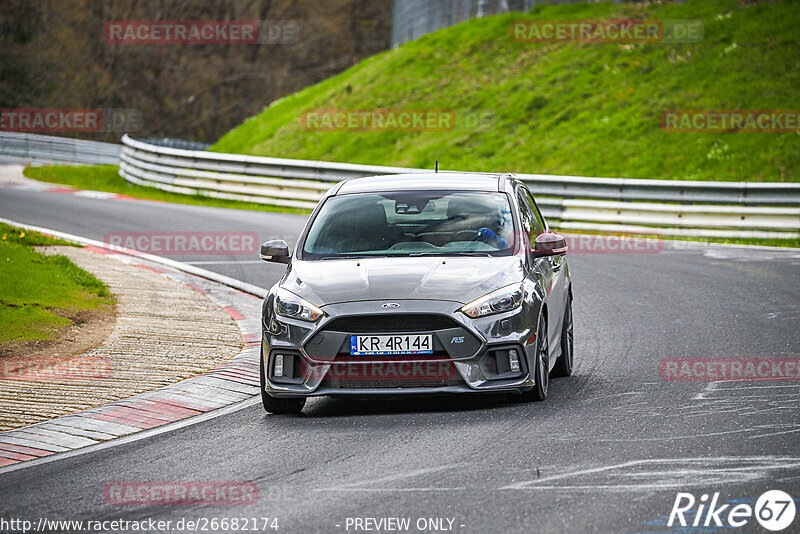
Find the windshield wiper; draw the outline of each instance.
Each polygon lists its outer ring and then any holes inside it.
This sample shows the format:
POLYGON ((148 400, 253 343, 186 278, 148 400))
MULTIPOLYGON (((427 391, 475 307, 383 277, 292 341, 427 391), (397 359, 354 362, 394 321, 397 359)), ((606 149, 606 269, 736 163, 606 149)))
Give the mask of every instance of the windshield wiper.
POLYGON ((492 254, 488 252, 452 252, 454 253, 450 253, 450 255, 459 256, 473 256, 488 257, 492 257, 492 254))
POLYGON ((409 255, 410 257, 433 256, 439 256, 443 257, 454 256, 480 256, 493 257, 489 252, 426 252, 421 252, 419 253, 410 253, 409 255))
POLYGON ((436 256, 443 257, 462 256, 485 257, 493 257, 491 253, 474 251, 472 252, 466 251, 464 252, 417 252, 405 254, 348 255, 330 255, 319 258, 319 261, 336 260, 359 259, 403 257, 425 257, 436 256))
POLYGON ((337 255, 335 256, 325 256, 319 259, 320 261, 335 260, 357 259, 361 259, 370 258, 376 256, 368 256, 362 255, 358 256, 342 255, 337 255))

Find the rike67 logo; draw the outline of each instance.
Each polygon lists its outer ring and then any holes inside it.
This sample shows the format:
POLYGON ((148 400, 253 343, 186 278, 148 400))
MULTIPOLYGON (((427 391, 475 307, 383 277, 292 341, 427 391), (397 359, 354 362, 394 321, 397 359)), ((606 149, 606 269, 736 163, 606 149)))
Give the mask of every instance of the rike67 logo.
POLYGON ((676 496, 667 524, 670 527, 715 527, 736 528, 745 526, 754 519, 765 529, 771 531, 781 531, 792 525, 796 514, 796 504, 790 495, 780 490, 770 490, 762 494, 757 500, 754 507, 739 500, 719 503, 719 492, 715 492, 709 502, 709 494, 703 494, 698 501, 693 494, 680 492, 676 496))

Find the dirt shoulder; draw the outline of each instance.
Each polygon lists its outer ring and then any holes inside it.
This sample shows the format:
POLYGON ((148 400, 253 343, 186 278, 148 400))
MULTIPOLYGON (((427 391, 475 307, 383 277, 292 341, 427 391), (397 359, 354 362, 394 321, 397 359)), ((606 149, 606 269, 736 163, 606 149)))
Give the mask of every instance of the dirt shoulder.
POLYGON ((89 351, 98 347, 106 340, 113 330, 115 324, 116 312, 114 306, 106 306, 96 309, 74 310, 60 310, 57 314, 71 321, 70 325, 60 327, 55 330, 54 339, 17 342, 0 348, 0 360, 24 357, 30 360, 50 361, 65 360, 81 356, 89 351))

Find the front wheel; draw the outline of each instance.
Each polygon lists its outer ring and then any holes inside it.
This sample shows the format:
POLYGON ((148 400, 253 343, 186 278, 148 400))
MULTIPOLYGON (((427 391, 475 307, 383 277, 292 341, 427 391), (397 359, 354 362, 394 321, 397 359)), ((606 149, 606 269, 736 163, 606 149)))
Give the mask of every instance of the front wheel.
POLYGON ((302 410, 306 402, 306 398, 273 398, 265 392, 266 378, 263 354, 260 358, 260 377, 262 405, 267 412, 274 414, 299 414, 302 410))
POLYGON ((569 297, 565 313, 560 342, 562 352, 555 365, 552 372, 552 377, 562 377, 571 376, 573 369, 573 358, 574 352, 573 329, 572 299, 569 297))
POLYGON ((539 319, 536 336, 536 356, 534 364, 534 374, 535 386, 529 391, 523 393, 521 400, 525 402, 532 401, 544 401, 547 397, 549 385, 549 345, 547 337, 547 320, 542 312, 539 319))

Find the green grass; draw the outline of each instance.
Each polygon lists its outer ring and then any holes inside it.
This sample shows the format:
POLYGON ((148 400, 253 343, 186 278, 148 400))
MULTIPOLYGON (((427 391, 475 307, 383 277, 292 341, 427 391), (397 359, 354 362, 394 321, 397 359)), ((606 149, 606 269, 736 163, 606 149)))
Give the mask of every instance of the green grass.
POLYGON ((27 247, 60 245, 65 246, 81 246, 74 243, 43 234, 38 232, 23 230, 7 224, 0 222, 0 234, 3 244, 13 244, 27 246, 27 247))
POLYGON ((731 244, 772 247, 785 247, 800 248, 800 239, 796 238, 784 239, 763 239, 741 238, 717 238, 711 239, 699 237, 677 237, 673 239, 684 241, 688 241, 705 242, 731 244))
POLYGON ((643 4, 589 3, 537 7, 533 14, 508 14, 470 21, 425 36, 398 48, 369 58, 337 76, 278 101, 222 137, 211 150, 279 157, 431 168, 437 158, 444 169, 664 179, 742 181, 800 181, 800 133, 670 133, 660 129, 660 111, 680 109, 800 109, 800 4, 795 0, 755 3, 734 0, 691 0, 685 3, 647 3, 643 4), (623 17, 642 19, 701 19, 704 25, 704 40, 689 44, 536 44, 511 42, 508 24, 515 19, 591 19, 623 17), (475 126, 460 125, 447 132, 306 131, 300 122, 304 112, 319 109, 448 109, 460 115, 488 110, 495 119, 475 126))
POLYGON ((105 284, 89 273, 79 268, 64 256, 46 256, 34 250, 33 246, 58 245, 72 245, 70 243, 34 232, 29 232, 0 223, 0 315, 0 349, 5 349, 20 342, 53 339, 59 328, 72 324, 70 317, 83 310, 97 309, 112 305, 114 301, 105 284))
POLYGON ((198 195, 185 195, 163 191, 155 188, 136 185, 128 182, 118 174, 118 166, 112 165, 82 166, 55 165, 51 166, 28 167, 22 172, 28 178, 51 183, 65 185, 80 189, 115 193, 137 198, 183 204, 266 211, 276 211, 294 213, 309 213, 305 210, 230 200, 220 199, 198 195))

